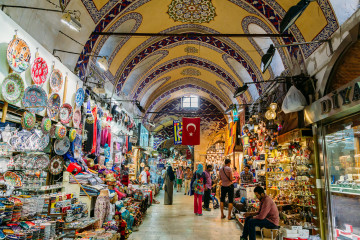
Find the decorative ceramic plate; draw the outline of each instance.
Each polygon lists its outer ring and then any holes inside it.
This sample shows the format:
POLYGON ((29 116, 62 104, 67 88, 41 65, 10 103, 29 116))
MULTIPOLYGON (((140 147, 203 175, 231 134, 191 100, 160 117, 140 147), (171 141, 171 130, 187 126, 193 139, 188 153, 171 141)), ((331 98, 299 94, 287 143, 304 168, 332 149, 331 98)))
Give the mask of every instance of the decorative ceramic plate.
POLYGON ((47 77, 48 73, 48 66, 46 62, 43 58, 39 57, 36 57, 34 61, 31 68, 31 76, 35 84, 40 85, 41 85, 46 82, 47 77))
POLYGON ((52 125, 52 123, 50 119, 51 118, 48 118, 44 117, 41 124, 41 129, 44 134, 45 134, 49 133, 52 125))
POLYGON ((50 163, 50 160, 48 155, 47 154, 43 154, 43 155, 38 156, 35 163, 35 168, 41 170, 46 170, 48 167, 50 163))
POLYGON ((62 124, 68 124, 72 118, 73 113, 72 106, 70 104, 66 103, 64 103, 61 108, 60 111, 59 118, 62 124))
POLYGON ((5 181, 14 187, 21 187, 22 185, 22 183, 20 177, 13 172, 7 171, 4 175, 4 177, 5 181))
POLYGON ((64 139, 67 133, 67 131, 66 127, 60 124, 58 124, 57 126, 56 124, 55 134, 55 138, 60 139, 58 140, 64 139))
POLYGON ((84 101, 85 93, 83 89, 84 88, 79 88, 76 93, 75 98, 75 103, 77 107, 81 107, 84 101))
POLYGON ((69 138, 70 142, 73 142, 75 140, 76 136, 77 133, 75 129, 71 129, 69 133, 69 138))
POLYGON ((11 104, 15 104, 20 100, 21 100, 24 94, 24 84, 23 80, 20 75, 15 73, 11 73, 6 77, 2 83, 2 95, 5 101, 11 104))
POLYGON ((73 124, 75 128, 79 128, 80 127, 81 119, 81 110, 77 108, 77 110, 76 108, 73 114, 73 124))
POLYGON ((57 155, 63 155, 69 150, 70 146, 70 141, 68 137, 65 137, 65 138, 61 140, 57 139, 54 144, 54 150, 57 155))
POLYGON ((30 130, 34 128, 36 123, 36 119, 34 115, 31 113, 26 111, 26 113, 25 111, 22 117, 21 122, 23 129, 30 130))
POLYGON ((40 139, 39 146, 39 150, 44 150, 49 144, 50 140, 50 136, 48 135, 42 135, 44 136, 40 139))
POLYGON ((36 85, 33 85, 26 88, 24 96, 22 100, 24 107, 29 111, 35 114, 40 112, 44 110, 47 106, 47 95, 45 91, 40 87, 36 85))
POLYGON ((31 56, 30 49, 26 42, 23 40, 19 38, 14 38, 9 44, 7 50, 7 60, 9 64, 9 65, 15 72, 19 72, 20 73, 24 71, 28 68, 30 64, 30 60, 31 56))
POLYGON ((54 93, 49 97, 48 102, 48 104, 47 113, 50 118, 54 118, 58 113, 60 109, 61 103, 61 99, 59 94, 55 93, 54 93))
POLYGON ((60 174, 63 170, 64 162, 63 157, 59 156, 54 156, 51 160, 50 162, 49 171, 52 175, 56 175, 60 174))
POLYGON ((57 69, 53 69, 53 70, 50 77, 50 85, 51 89, 55 92, 59 92, 61 90, 63 82, 62 75, 62 73, 57 69))

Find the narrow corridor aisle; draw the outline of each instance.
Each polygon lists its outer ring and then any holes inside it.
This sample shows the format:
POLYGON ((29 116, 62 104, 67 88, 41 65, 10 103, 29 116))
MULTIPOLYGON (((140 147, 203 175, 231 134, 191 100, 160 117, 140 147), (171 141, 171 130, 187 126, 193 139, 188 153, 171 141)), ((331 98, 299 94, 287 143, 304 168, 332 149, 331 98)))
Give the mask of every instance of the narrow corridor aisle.
POLYGON ((131 234, 129 240, 136 240, 191 240, 236 240, 240 239, 241 230, 238 225, 234 220, 230 221, 225 219, 221 220, 220 217, 220 210, 218 209, 209 212, 203 211, 203 216, 196 216, 193 212, 193 196, 185 196, 184 193, 178 193, 174 189, 174 201, 173 205, 163 205, 164 192, 163 191, 155 197, 161 204, 153 204, 148 210, 143 222, 140 226, 138 231, 131 234))

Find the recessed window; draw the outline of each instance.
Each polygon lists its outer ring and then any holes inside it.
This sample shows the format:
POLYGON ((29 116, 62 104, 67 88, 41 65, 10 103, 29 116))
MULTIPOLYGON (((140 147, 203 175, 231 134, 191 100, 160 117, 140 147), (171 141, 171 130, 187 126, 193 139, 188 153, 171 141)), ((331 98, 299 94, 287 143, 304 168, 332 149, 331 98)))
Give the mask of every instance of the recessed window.
POLYGON ((199 100, 198 96, 193 96, 194 95, 190 96, 186 96, 182 98, 182 107, 185 108, 198 108, 199 104, 199 100))

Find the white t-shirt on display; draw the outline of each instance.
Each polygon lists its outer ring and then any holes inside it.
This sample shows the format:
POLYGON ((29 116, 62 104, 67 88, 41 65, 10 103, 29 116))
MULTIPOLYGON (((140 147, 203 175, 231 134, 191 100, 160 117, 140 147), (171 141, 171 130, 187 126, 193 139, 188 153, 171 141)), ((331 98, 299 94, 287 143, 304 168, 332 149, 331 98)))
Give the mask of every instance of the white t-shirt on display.
POLYGON ((141 183, 147 183, 147 175, 146 171, 142 171, 140 175, 141 179, 141 183))

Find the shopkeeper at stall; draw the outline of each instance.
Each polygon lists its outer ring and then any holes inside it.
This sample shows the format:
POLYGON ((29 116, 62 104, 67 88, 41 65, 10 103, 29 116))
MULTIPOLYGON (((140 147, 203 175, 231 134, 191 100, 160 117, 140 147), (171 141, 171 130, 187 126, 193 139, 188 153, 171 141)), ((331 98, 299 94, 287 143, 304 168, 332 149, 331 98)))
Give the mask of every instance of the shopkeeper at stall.
POLYGON ((261 186, 257 186, 254 190, 255 195, 260 201, 260 207, 258 212, 248 212, 244 214, 246 218, 244 226, 243 234, 239 240, 248 240, 248 236, 250 240, 256 240, 256 227, 271 229, 277 229, 279 225, 279 214, 278 209, 274 202, 270 197, 266 195, 264 190, 261 186))
POLYGON ((253 175, 250 171, 250 166, 248 165, 246 165, 244 169, 245 170, 240 173, 240 175, 241 185, 248 184, 252 184, 253 182, 253 175))

